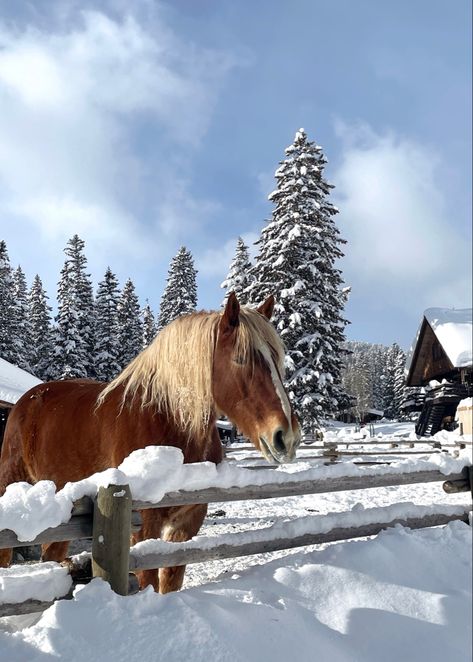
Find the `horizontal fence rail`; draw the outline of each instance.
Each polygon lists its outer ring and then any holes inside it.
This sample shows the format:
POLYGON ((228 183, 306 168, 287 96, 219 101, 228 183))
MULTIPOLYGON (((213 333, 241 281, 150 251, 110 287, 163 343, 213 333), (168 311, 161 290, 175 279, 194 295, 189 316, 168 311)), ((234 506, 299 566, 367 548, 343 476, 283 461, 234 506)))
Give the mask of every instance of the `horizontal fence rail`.
POLYGON ((133 501, 133 508, 137 510, 143 510, 151 508, 206 503, 272 498, 355 490, 445 481, 456 481, 465 479, 465 473, 458 473, 446 475, 436 470, 400 473, 387 473, 376 475, 346 476, 335 477, 317 480, 299 480, 280 482, 267 482, 260 485, 248 485, 244 487, 210 488, 194 491, 182 490, 166 494, 159 503, 151 503, 143 501, 133 501))
MULTIPOLYGON (((324 441, 318 440, 311 443, 303 443, 299 446, 298 451, 333 448, 337 448, 362 445, 368 447, 387 446, 392 447, 407 446, 413 448, 417 446, 425 446, 438 449, 443 448, 455 448, 468 447, 472 445, 471 440, 457 440, 450 442, 442 442, 437 440, 384 439, 368 438, 358 440, 344 439, 329 441, 324 441)), ((231 446, 225 446, 225 453, 231 453, 247 451, 257 451, 254 445, 247 443, 236 443, 231 446)))
MULTIPOLYGON (((82 515, 82 506, 77 514, 73 509, 69 522, 61 524, 56 527, 46 529, 35 538, 29 541, 25 541, 19 540, 14 532, 10 530, 4 530, 0 531, 0 549, 5 549, 13 547, 25 547, 38 544, 42 544, 65 541, 71 541, 83 539, 92 538, 93 532, 93 502, 89 499, 89 512, 82 515)), ((131 532, 138 531, 141 527, 141 515, 137 512, 132 512, 131 532)))
MULTIPOLYGON (((373 536, 388 528, 400 525, 414 529, 418 529, 443 525, 453 521, 458 520, 468 523, 470 508, 464 508, 462 513, 446 514, 442 513, 425 515, 421 517, 396 518, 389 521, 366 524, 356 527, 336 527, 327 532, 315 533, 309 533, 288 537, 264 537, 265 529, 257 531, 262 534, 258 540, 245 541, 245 533, 237 533, 226 536, 234 538, 231 543, 219 543, 218 536, 211 548, 199 545, 197 540, 195 544, 183 543, 166 543, 159 540, 157 546, 161 548, 168 546, 171 551, 161 551, 145 553, 135 553, 132 547, 130 554, 130 570, 142 570, 183 565, 277 551, 312 545, 373 536), (183 549, 175 549, 176 545, 183 549)), ((250 531, 250 538, 254 536, 255 531, 250 531)))

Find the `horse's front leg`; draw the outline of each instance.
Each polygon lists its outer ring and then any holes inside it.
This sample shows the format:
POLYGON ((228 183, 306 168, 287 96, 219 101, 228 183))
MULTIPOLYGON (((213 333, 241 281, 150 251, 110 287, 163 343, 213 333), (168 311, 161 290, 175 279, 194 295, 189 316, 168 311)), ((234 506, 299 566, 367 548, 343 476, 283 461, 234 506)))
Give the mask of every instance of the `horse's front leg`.
MULTIPOLYGON (((188 540, 197 534, 204 520, 207 510, 207 504, 199 504, 169 508, 166 518, 163 520, 162 539, 171 542, 183 542, 188 540)), ((186 565, 163 568, 159 569, 159 592, 164 593, 179 590, 182 586, 186 565)))
POLYGON ((47 543, 42 545, 41 561, 55 561, 59 563, 66 559, 69 545, 69 541, 60 541, 62 542, 47 543))
MULTIPOLYGON (((156 539, 161 537, 161 532, 163 521, 162 513, 161 509, 148 509, 141 511, 142 525, 139 532, 132 534, 132 543, 134 544, 150 538, 156 539)), ((135 572, 141 590, 151 585, 157 593, 159 590, 159 573, 157 568, 152 570, 143 570, 135 572)))

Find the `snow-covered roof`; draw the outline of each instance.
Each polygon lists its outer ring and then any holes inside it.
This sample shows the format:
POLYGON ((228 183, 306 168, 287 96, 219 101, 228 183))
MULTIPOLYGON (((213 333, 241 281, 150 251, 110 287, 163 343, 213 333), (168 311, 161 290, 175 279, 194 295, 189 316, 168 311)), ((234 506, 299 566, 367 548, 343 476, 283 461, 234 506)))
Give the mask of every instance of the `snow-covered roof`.
POLYGON ((441 346, 452 368, 464 368, 473 366, 473 340, 472 309, 429 308, 425 310, 415 338, 407 355, 405 367, 405 373, 407 382, 409 386, 417 385, 418 376, 413 382, 413 374, 418 369, 414 364, 419 362, 419 353, 426 334, 426 327, 433 333, 441 346))
POLYGON ((452 363, 453 367, 458 368, 471 366, 473 362, 473 340, 472 309, 429 308, 424 312, 424 316, 434 332, 448 357, 452 363))
POLYGON ((23 394, 31 388, 41 382, 41 380, 22 369, 0 358, 0 402, 6 402, 12 404, 16 403, 23 394))

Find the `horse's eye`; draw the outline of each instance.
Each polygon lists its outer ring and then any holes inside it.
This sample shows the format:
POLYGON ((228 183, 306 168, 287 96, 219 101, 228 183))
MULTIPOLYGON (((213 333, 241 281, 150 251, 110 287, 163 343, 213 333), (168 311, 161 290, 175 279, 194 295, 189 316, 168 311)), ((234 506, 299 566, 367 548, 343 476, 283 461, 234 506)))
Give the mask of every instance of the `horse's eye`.
POLYGON ((241 366, 246 365, 247 362, 245 357, 240 355, 241 356, 234 356, 233 359, 232 359, 234 363, 241 366))

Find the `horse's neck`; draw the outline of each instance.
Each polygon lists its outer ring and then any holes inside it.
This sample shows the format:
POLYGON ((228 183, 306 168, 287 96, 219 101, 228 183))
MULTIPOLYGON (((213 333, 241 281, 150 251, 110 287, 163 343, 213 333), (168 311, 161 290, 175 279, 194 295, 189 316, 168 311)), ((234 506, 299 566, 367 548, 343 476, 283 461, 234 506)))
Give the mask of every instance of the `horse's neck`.
POLYGON ((115 392, 111 392, 109 403, 112 411, 117 412, 116 421, 122 431, 122 437, 129 436, 129 444, 133 449, 142 448, 149 445, 168 445, 181 448, 186 462, 197 462, 206 460, 216 462, 222 461, 221 444, 215 425, 215 415, 212 416, 200 435, 190 436, 176 416, 162 412, 150 406, 142 407, 138 397, 123 400, 123 389, 117 388, 115 392))

